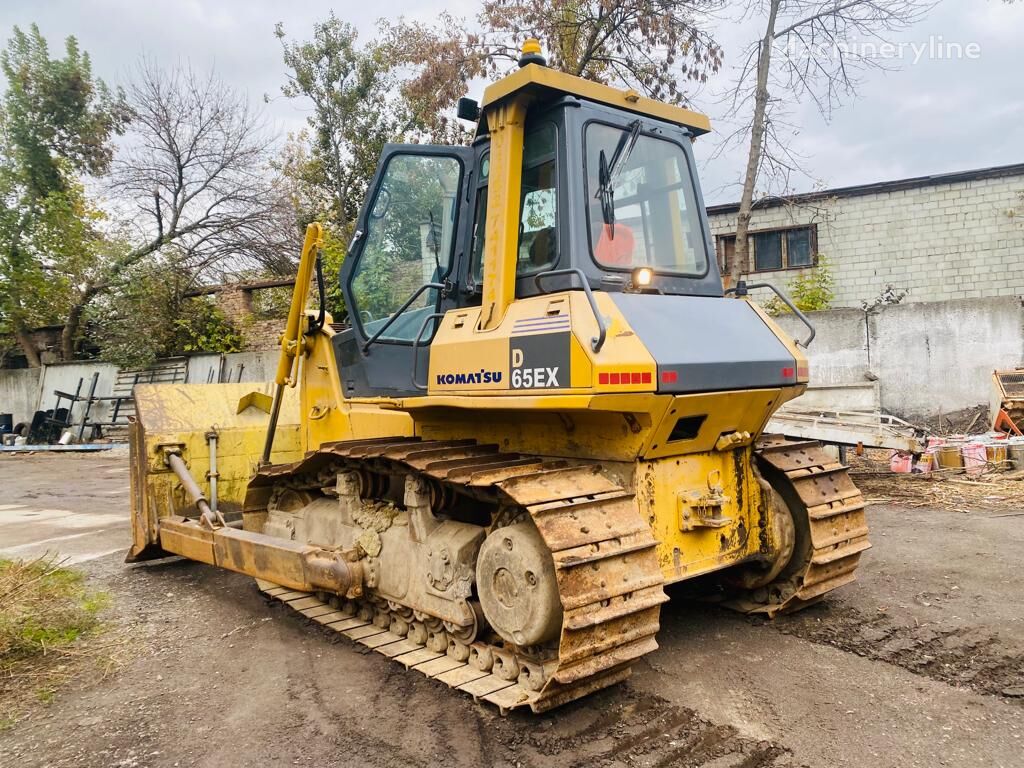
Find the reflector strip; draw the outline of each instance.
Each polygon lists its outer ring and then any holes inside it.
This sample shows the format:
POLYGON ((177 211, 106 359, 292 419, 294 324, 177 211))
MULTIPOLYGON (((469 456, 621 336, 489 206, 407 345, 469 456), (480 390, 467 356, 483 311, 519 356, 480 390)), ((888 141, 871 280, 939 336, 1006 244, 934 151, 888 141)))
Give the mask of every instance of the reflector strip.
POLYGON ((668 370, 661 372, 661 379, 662 383, 669 384, 678 382, 678 371, 668 370))
POLYGON ((653 380, 653 374, 649 371, 622 371, 618 372, 602 372, 598 374, 598 383, 601 385, 632 385, 651 384, 653 380))
POLYGON ((795 369, 791 367, 785 367, 781 369, 781 374, 783 378, 793 378, 795 375, 795 369))

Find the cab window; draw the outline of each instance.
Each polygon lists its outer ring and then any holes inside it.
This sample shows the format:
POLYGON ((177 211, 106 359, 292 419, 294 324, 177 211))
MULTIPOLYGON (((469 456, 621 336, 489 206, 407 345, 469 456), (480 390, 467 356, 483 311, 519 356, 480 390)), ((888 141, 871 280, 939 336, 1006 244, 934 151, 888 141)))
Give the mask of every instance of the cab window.
POLYGON ((548 269, 556 262, 558 253, 557 240, 556 135, 554 124, 548 123, 527 134, 524 144, 524 149, 517 270, 517 275, 531 274, 548 269))
MULTIPOLYGON (((365 243, 351 277, 352 309, 366 336, 373 336, 423 284, 443 281, 451 268, 461 167, 459 160, 452 156, 401 154, 391 157, 379 184, 366 224, 365 243)), ((437 289, 427 289, 385 331, 380 340, 412 341, 427 316, 433 312, 439 298, 437 289)))
POLYGON ((490 160, 489 153, 483 153, 479 165, 479 178, 475 208, 471 252, 470 286, 478 291, 482 287, 483 267, 483 254, 485 238, 486 216, 490 160))
MULTIPOLYGON (((558 259, 557 236, 557 181, 556 130, 553 124, 547 123, 527 133, 524 144, 520 207, 520 220, 516 270, 517 276, 532 274, 551 268, 558 259)), ((489 154, 482 158, 481 183, 477 195, 471 263, 471 278, 477 289, 482 285, 486 211, 488 195, 489 154)))
POLYGON ((624 128, 591 121, 586 128, 587 195, 591 245, 594 260, 602 267, 627 270, 643 266, 668 274, 702 276, 708 269, 707 251, 688 158, 681 146, 674 142, 641 132, 640 121, 624 128))

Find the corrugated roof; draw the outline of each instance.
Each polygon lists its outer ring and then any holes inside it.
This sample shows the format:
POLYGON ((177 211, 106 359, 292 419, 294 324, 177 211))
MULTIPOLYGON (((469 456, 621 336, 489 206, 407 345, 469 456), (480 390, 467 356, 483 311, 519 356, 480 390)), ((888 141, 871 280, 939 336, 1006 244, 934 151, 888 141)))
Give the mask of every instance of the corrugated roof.
MULTIPOLYGON (((773 196, 756 200, 753 205, 754 210, 777 207, 783 205, 808 203, 830 198, 838 198, 890 193, 896 191, 948 184, 961 183, 976 180, 1024 175, 1024 163, 925 176, 837 188, 787 196, 773 196)), ((707 210, 709 216, 736 213, 739 209, 739 202, 709 206, 707 210)))

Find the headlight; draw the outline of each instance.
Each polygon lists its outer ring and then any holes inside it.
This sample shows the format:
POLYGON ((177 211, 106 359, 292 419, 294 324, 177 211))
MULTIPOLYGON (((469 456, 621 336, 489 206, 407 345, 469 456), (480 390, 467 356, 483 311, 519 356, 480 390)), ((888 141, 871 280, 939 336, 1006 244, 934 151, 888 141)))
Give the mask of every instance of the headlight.
POLYGON ((652 270, 646 267, 642 267, 634 270, 632 274, 632 282, 635 287, 640 288, 648 287, 651 283, 654 275, 652 270))

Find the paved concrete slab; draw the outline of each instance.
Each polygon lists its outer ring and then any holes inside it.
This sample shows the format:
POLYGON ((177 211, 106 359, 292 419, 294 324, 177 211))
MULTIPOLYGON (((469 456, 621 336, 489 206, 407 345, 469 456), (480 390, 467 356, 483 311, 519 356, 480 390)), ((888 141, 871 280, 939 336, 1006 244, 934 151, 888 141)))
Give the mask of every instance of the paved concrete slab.
POLYGON ((119 446, 102 454, 0 454, 0 556, 29 558, 58 553, 70 563, 80 563, 126 549, 129 541, 128 454, 126 446, 119 446))

